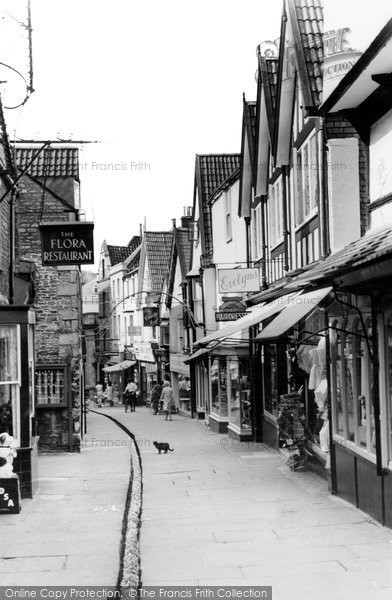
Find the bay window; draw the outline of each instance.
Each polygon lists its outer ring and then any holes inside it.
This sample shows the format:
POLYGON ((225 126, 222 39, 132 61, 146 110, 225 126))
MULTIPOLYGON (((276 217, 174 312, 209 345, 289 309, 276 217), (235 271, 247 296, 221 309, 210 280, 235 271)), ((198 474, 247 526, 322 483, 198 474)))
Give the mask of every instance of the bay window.
POLYGON ((317 136, 315 131, 300 148, 294 152, 294 168, 296 185, 294 186, 295 198, 295 220, 297 227, 315 212, 319 205, 319 198, 320 194, 319 183, 319 158, 317 136))

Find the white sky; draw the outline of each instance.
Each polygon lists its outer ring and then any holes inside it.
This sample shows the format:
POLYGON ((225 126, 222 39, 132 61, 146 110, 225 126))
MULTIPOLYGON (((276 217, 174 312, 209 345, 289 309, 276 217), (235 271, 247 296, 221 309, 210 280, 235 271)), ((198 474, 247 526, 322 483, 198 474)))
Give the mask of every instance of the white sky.
MULTIPOLYGON (((95 245, 96 265, 103 238, 110 244, 125 245, 139 230, 139 225, 146 217, 147 229, 170 229, 172 218, 181 218, 184 206, 193 205, 194 153, 240 152, 242 91, 250 101, 255 99, 256 45, 279 36, 282 2, 271 0, 114 0, 32 0, 34 79, 35 92, 23 108, 5 112, 10 137, 47 139, 56 137, 101 140, 101 144, 85 146, 81 154, 82 207, 87 211, 87 218, 95 221, 95 245), (137 169, 131 163, 142 163, 143 168, 137 169)), ((325 0, 326 30, 347 25, 352 29, 352 45, 363 51, 392 14, 392 0, 325 0)))

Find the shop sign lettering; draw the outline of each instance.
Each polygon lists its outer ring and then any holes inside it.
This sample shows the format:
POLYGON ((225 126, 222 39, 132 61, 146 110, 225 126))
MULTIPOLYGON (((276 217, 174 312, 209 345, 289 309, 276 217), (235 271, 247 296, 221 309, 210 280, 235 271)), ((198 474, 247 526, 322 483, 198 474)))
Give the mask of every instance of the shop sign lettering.
POLYGON ((216 312, 215 315, 215 319, 217 322, 228 321, 235 321, 242 317, 246 315, 250 311, 247 311, 243 312, 216 312))
POLYGON ((93 223, 87 222, 72 222, 70 223, 46 223, 40 225, 42 248, 42 264, 56 266, 94 264, 93 227, 93 223))
POLYGON ((218 284, 220 293, 228 293, 251 292, 260 290, 260 274, 258 268, 245 268, 241 269, 224 269, 218 270, 218 284))

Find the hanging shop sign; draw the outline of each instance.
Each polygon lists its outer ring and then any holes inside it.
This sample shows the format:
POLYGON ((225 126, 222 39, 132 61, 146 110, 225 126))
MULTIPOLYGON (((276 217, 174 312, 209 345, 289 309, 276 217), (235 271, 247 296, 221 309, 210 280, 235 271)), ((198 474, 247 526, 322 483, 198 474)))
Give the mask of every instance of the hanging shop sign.
POLYGON ((218 269, 218 284, 220 293, 228 293, 232 292, 236 293, 260 291, 260 272, 259 268, 241 268, 237 269, 218 269))
POLYGON ((157 307, 144 307, 143 310, 143 326, 146 327, 158 326, 159 324, 159 308, 157 307))
POLYGON ((93 222, 47 222, 40 225, 41 234, 42 262, 43 266, 62 266, 73 265, 94 264, 93 222))
POLYGON ((135 355, 136 360, 143 362, 149 362, 154 363, 155 361, 152 349, 150 342, 133 342, 133 351, 135 355))
POLYGON ((240 318, 246 315, 249 311, 246 310, 246 306, 237 298, 223 298, 223 302, 219 308, 219 311, 215 313, 215 319, 217 322, 226 321, 235 321, 240 318))

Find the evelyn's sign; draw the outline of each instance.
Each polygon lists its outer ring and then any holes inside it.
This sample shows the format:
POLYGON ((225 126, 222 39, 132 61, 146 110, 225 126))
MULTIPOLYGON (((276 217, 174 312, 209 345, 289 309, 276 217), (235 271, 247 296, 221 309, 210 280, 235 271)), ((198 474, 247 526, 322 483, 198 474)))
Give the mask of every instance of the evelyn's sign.
POLYGON ((259 268, 242 268, 238 269, 218 269, 218 288, 220 293, 228 293, 232 292, 236 293, 243 292, 251 292, 260 290, 260 285, 259 268))
POLYGON ((49 222, 40 224, 41 235, 42 255, 42 265, 62 266, 71 265, 94 264, 94 258, 93 231, 94 225, 92 222, 49 222))

